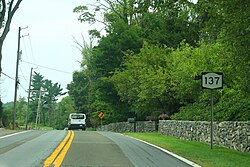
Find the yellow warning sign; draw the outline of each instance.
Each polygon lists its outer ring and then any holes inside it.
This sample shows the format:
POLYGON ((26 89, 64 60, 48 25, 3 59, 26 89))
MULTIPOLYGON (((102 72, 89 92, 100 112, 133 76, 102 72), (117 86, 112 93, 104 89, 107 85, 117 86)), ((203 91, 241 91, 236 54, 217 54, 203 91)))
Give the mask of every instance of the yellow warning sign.
POLYGON ((104 115, 105 114, 101 111, 101 113, 100 111, 98 115, 100 119, 102 119, 104 115))

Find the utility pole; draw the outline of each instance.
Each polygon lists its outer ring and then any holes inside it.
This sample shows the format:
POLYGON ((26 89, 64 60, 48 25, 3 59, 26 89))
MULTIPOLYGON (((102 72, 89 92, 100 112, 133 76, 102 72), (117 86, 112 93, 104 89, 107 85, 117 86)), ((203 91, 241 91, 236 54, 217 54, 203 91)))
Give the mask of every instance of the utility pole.
MULTIPOLYGON (((19 55, 21 55, 20 48, 21 29, 23 28, 19 27, 18 32, 18 45, 17 54, 16 69, 15 85, 14 101, 13 110, 13 127, 12 127, 14 131, 16 124, 16 107, 17 91, 19 82, 18 78, 18 74, 19 62, 21 56, 19 55)), ((24 29, 25 29, 29 27, 25 27, 24 29)))
POLYGON ((40 87, 39 96, 39 98, 37 111, 36 120, 36 130, 38 126, 38 121, 41 122, 39 121, 40 117, 40 110, 41 100, 41 96, 42 92, 40 87))
POLYGON ((26 121, 25 128, 27 131, 28 127, 28 117, 29 109, 30 95, 31 84, 33 69, 33 67, 31 67, 30 76, 29 84, 28 95, 28 100, 26 114, 26 121))
POLYGON ((18 45, 17 54, 16 69, 15 85, 14 101, 13 116, 13 130, 15 129, 16 119, 16 100, 17 96, 18 82, 19 84, 18 77, 18 70, 20 55, 20 40, 21 36, 20 38, 21 27, 19 27, 18 36, 18 45))

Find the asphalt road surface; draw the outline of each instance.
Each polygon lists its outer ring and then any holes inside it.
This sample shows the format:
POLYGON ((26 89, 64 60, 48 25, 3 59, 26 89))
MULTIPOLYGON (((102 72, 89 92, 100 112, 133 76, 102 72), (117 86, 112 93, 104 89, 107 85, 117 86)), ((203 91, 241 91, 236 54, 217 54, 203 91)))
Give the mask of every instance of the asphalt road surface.
MULTIPOLYGON (((66 167, 188 167, 191 166, 178 159, 156 148, 142 142, 120 134, 109 132, 67 131, 58 131, 29 131, 7 137, 0 137, 0 167, 40 167, 44 166, 44 162, 56 152, 61 145, 64 145, 63 149, 55 156, 61 163, 57 166, 66 167)), ((53 160, 54 164, 57 160, 53 160)))
POLYGON ((67 132, 65 131, 25 131, 25 132, 5 137, 0 137, 0 167, 38 167, 43 166, 43 162, 45 158, 49 156, 54 150, 64 137, 67 132))
POLYGON ((120 134, 109 132, 87 132, 75 131, 75 137, 71 146, 68 151, 67 155, 62 164, 63 167, 73 166, 90 167, 88 166, 95 167, 187 167, 190 166, 181 161, 153 147, 141 142, 120 134))

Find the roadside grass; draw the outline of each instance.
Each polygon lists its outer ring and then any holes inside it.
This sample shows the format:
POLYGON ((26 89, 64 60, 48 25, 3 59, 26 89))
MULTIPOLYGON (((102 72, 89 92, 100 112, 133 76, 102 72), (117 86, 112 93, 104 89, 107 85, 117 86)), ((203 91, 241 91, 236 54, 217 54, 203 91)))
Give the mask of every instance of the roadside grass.
POLYGON ((174 137, 166 136, 160 134, 156 132, 151 132, 153 133, 123 133, 126 135, 137 138, 158 146, 176 154, 187 159, 196 163, 204 167, 248 167, 250 163, 250 154, 241 152, 226 148, 219 147, 215 146, 211 151, 210 145, 207 144, 194 141, 189 141, 178 139, 174 137))
POLYGON ((90 127, 85 129, 87 130, 85 131, 96 131, 96 128, 90 127))
POLYGON ((54 128, 46 126, 39 126, 38 129, 41 130, 54 130, 54 128))

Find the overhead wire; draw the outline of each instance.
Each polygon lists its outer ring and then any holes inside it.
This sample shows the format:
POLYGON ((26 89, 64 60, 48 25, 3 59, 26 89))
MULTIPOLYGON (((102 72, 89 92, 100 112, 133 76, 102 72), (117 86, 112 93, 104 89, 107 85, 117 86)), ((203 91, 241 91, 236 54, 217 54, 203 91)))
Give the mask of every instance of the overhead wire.
MULTIPOLYGON (((22 44, 23 46, 25 56, 25 60, 27 57, 28 61, 22 60, 20 61, 23 63, 25 63, 39 67, 51 70, 66 74, 72 75, 72 72, 69 72, 57 69, 42 65, 37 64, 36 61, 36 59, 33 48, 32 41, 30 34, 26 35, 24 35, 28 37, 27 41, 26 38, 23 38, 22 44), (29 52, 27 49, 27 45, 30 45, 28 46, 30 50, 29 52), (31 55, 31 57, 27 55, 28 51, 31 55), (29 61, 30 57, 32 61, 32 62, 29 61), (33 63, 34 61, 35 63, 33 63)), ((17 77, 22 80, 23 78, 27 83, 28 81, 27 76, 26 78, 21 67, 20 65, 19 68, 22 74, 17 77)), ((1 73, 9 79, 15 81, 15 77, 11 77, 11 76, 7 74, 2 71, 1 73)), ((14 19, 13 24, 16 27, 21 27, 17 25, 22 25, 19 23, 21 22, 16 19, 14 19)), ((23 85, 20 82, 20 80, 18 80, 18 85, 26 92, 27 92, 27 88, 26 90, 23 85)), ((16 35, 16 32, 10 31, 11 33, 16 35)), ((23 37, 25 36, 20 36, 23 37)))
POLYGON ((2 71, 1 73, 5 76, 9 78, 10 79, 15 80, 15 79, 6 74, 2 71))
MULTIPOLYGON (((28 82, 28 80, 24 75, 21 68, 20 69, 21 75, 23 79, 27 82, 28 82)), ((19 77, 20 79, 20 76, 19 77)))
POLYGON ((29 42, 30 46, 31 54, 32 57, 34 62, 36 62, 35 56, 34 55, 33 48, 30 36, 30 33, 28 37, 29 37, 29 42))
POLYGON ((40 67, 51 70, 63 73, 73 75, 71 74, 73 73, 64 71, 57 69, 53 68, 44 66, 42 65, 37 64, 22 60, 22 62, 29 64, 30 64, 40 67))
MULTIPOLYGON (((22 43, 23 45, 24 50, 24 55, 23 52, 21 52, 23 53, 21 54, 26 56, 24 57, 28 59, 27 50, 25 39, 24 37, 30 36, 28 35, 30 34, 21 36, 23 41, 22 43)), ((21 72, 21 74, 24 80, 28 83, 29 82, 27 78, 28 77, 25 77, 22 70, 21 66, 20 64, 19 68, 21 72)), ((20 62, 22 62, 22 56, 20 59, 20 62)))
MULTIPOLYGON (((22 85, 19 79, 23 79, 28 82, 27 77, 24 76, 26 75, 24 75, 22 70, 20 66, 19 67, 19 68, 21 72, 21 77, 19 74, 17 82, 18 83, 18 87, 22 89, 26 92, 27 92, 27 89, 24 88, 23 83, 22 85)), ((6 77, 6 78, 11 80, 15 82, 15 77, 11 77, 11 76, 2 71, 1 70, 1 74, 4 74, 2 75, 6 77)), ((14 18, 14 20, 12 22, 14 27, 18 27, 16 28, 21 27, 18 25, 21 25, 21 22, 14 18), (16 23, 17 22, 19 23, 16 23)), ((9 96, 9 89, 11 86, 11 84, 7 84, 8 86, 6 90, 5 88, 5 93, 3 94, 7 94, 4 96, 9 96)), ((27 59, 28 57, 26 53, 27 51, 25 43, 24 38, 23 39, 23 43, 21 44, 23 44, 26 56, 27 59)), ((10 33, 16 36, 17 36, 17 32, 15 31, 10 31, 10 33)), ((31 46, 30 37, 29 39, 29 43, 31 46)), ((33 49, 32 51, 32 57, 33 55, 33 49)), ((23 36, 22 36, 20 37, 25 37, 23 36)), ((1 95, 3 95, 2 92, 1 95)))

